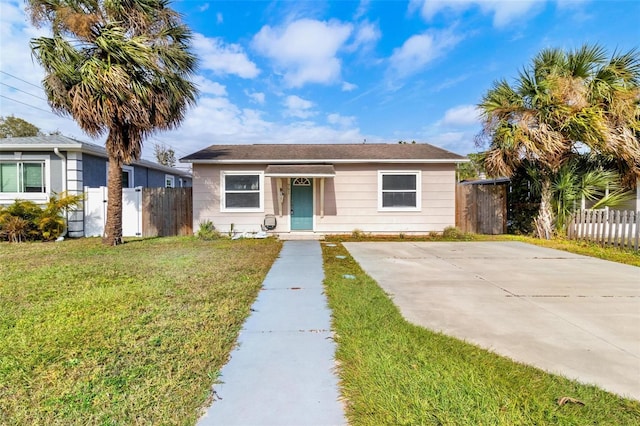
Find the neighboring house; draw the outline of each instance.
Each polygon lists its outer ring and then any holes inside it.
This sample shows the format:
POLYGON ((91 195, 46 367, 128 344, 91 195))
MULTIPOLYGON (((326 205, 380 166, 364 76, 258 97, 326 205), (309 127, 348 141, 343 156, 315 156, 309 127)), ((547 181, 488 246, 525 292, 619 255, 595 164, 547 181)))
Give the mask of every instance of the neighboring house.
MULTIPOLYGON (((86 189, 106 186, 108 165, 106 150, 101 146, 76 140, 62 136, 43 136, 0 139, 0 205, 10 204, 17 199, 30 200, 40 204, 46 203, 52 193, 68 192, 72 194, 82 194, 86 189)), ((191 175, 187 172, 144 160, 139 160, 123 166, 123 188, 146 187, 170 187, 191 186, 191 175)), ((84 214, 81 209, 70 214, 68 221, 69 237, 84 237, 84 214)))
POLYGON ((275 215, 277 221, 276 234, 303 231, 323 234, 350 233, 356 230, 368 233, 416 233, 439 232, 455 224, 455 204, 456 164, 468 160, 464 157, 428 144, 259 144, 255 145, 214 145, 185 157, 181 161, 193 164, 193 202, 194 230, 204 221, 210 221, 221 231, 255 232, 260 230, 266 215, 275 215))

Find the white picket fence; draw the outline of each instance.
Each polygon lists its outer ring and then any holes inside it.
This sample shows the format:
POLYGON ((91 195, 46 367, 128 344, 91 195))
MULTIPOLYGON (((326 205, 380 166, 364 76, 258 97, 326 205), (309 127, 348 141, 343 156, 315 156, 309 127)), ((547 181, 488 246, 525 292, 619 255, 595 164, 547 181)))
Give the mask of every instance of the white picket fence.
POLYGON ((569 239, 581 240, 588 240, 603 245, 631 248, 636 251, 640 249, 640 211, 621 210, 582 210, 575 213, 572 217, 567 228, 567 234, 569 239))

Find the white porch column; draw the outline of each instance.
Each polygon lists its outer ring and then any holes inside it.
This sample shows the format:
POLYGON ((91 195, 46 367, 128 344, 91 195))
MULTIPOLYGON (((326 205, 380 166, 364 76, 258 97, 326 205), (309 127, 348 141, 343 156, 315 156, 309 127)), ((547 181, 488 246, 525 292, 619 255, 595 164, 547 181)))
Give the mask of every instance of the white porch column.
POLYGON ((324 216, 324 203, 325 199, 324 195, 325 183, 325 178, 323 177, 324 178, 320 178, 320 217, 323 218, 324 216))

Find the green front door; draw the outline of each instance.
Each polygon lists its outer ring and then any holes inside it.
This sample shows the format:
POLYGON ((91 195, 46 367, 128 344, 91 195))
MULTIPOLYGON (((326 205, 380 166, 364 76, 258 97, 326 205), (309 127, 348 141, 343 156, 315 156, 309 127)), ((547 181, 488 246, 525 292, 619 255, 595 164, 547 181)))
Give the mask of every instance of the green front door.
POLYGON ((307 178, 296 178, 291 180, 291 230, 313 230, 313 179, 307 178))

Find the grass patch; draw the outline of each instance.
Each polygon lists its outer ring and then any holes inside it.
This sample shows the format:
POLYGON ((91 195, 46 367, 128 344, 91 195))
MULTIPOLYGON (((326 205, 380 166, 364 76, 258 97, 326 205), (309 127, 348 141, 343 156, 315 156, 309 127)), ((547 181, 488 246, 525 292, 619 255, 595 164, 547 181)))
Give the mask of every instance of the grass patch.
POLYGON ((333 326, 336 333, 337 354, 342 393, 346 400, 347 416, 351 425, 525 425, 568 424, 640 425, 640 403, 619 397, 593 386, 584 385, 513 361, 457 339, 410 324, 403 319, 399 311, 377 283, 365 274, 340 243, 334 247, 323 245, 326 290, 333 315, 333 326), (583 402, 584 406, 573 403, 559 405, 557 401, 563 397, 571 397, 583 402), (352 275, 356 279, 348 279, 344 275, 352 275))
POLYGON ((264 278, 282 245, 277 240, 226 240, 206 241, 185 237, 138 240, 116 247, 104 247, 98 239, 84 239, 53 243, 0 244, 0 424, 127 424, 194 424, 211 395, 211 386, 226 361, 264 278))

